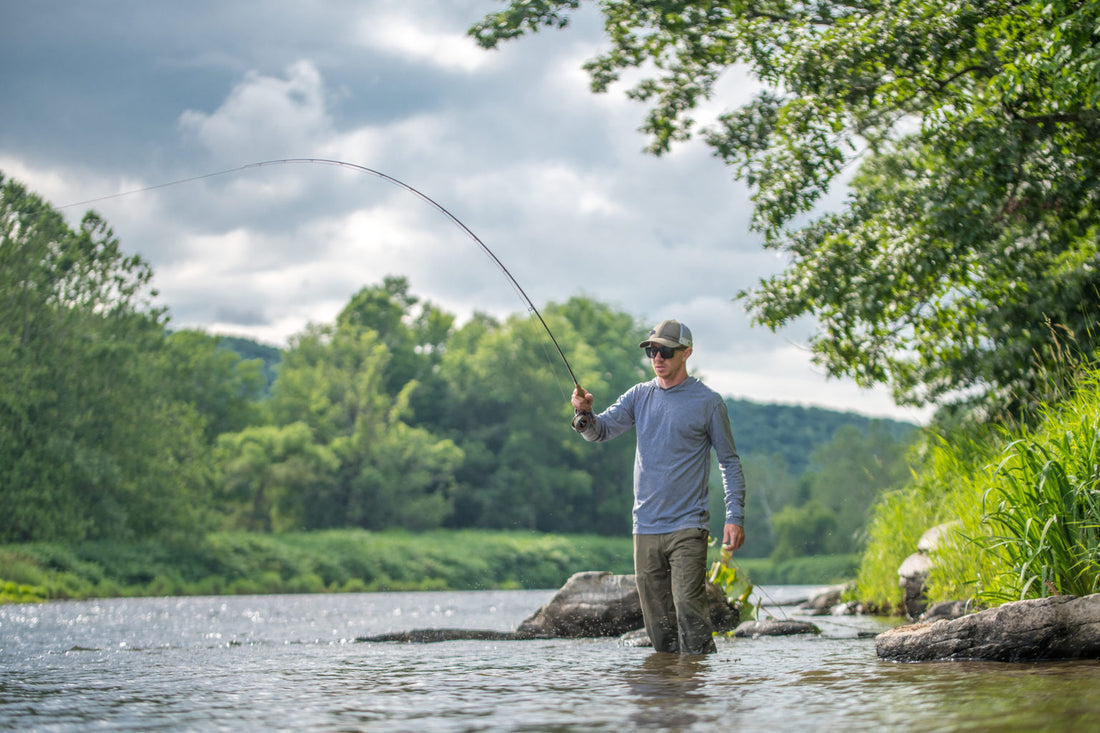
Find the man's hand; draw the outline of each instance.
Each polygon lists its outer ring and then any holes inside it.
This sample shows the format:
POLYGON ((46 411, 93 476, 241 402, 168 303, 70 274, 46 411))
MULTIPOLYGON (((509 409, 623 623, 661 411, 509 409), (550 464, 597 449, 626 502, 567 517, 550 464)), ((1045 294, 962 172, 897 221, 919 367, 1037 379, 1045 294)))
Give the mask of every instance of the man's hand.
POLYGON ((580 413, 591 413, 593 404, 593 395, 578 385, 577 386, 571 397, 571 403, 575 410, 580 413))
POLYGON ((723 547, 731 552, 740 549, 744 543, 745 535, 742 526, 728 523, 724 525, 723 540, 723 547))

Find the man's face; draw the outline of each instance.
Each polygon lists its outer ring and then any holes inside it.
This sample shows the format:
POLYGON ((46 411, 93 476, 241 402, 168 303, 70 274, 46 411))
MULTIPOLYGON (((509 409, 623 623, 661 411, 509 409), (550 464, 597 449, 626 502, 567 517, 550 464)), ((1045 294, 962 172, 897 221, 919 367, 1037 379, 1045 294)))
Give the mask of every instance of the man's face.
POLYGON ((668 347, 656 346, 648 346, 645 354, 650 358, 656 376, 666 380, 674 378, 681 370, 685 369, 685 361, 690 349, 683 347, 672 349, 668 347))

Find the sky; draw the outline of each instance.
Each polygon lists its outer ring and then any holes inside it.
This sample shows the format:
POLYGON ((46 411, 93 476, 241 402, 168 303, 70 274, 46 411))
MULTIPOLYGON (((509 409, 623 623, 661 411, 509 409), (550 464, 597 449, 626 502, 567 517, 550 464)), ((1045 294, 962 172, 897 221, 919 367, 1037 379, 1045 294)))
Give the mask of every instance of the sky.
MULTIPOLYGON (((753 324, 735 294, 784 269, 782 255, 766 249, 750 227, 750 191, 699 141, 682 143, 660 158, 645 152, 644 106, 627 98, 628 78, 605 94, 592 94, 583 63, 607 47, 597 11, 586 6, 566 30, 543 30, 487 52, 466 36, 471 25, 504 5, 496 0, 189 0, 185 3, 154 0, 0 0, 0 170, 59 207, 74 226, 88 208, 105 217, 127 252, 136 252, 153 266, 159 303, 169 308, 171 326, 250 338, 280 346, 310 323, 330 323, 355 292, 395 274, 408 278, 412 294, 464 320, 479 311, 504 318, 528 309, 499 268, 446 216, 407 190, 351 167, 303 163, 252 164, 309 157, 343 161, 390 175, 430 197, 468 227, 501 261, 537 307, 588 296, 650 324, 676 317, 694 332, 693 372, 724 395, 758 402, 809 405, 924 423, 930 411, 895 407, 886 389, 862 390, 851 381, 829 378, 812 363, 807 345, 814 323, 807 318, 777 333, 753 324), (109 198, 174 181, 185 183, 109 198)), ((701 112, 704 121, 751 98, 755 87, 749 78, 731 73, 701 112)), ((618 395, 596 395, 597 407, 618 395)))

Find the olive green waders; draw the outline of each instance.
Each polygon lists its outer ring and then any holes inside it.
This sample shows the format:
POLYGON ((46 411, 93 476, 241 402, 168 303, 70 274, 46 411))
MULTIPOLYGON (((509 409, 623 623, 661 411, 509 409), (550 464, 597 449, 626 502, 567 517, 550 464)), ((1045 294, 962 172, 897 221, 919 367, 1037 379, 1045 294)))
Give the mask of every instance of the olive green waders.
POLYGON ((649 637, 656 651, 690 654, 705 654, 715 652, 706 591, 706 556, 709 533, 707 529, 687 529, 665 534, 634 535, 634 565, 644 622, 649 637))

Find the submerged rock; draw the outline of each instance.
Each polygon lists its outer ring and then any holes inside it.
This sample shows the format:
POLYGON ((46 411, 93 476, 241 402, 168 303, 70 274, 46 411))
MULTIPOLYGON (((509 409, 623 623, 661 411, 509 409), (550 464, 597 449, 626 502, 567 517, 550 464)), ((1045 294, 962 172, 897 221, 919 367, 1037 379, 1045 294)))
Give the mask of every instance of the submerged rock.
POLYGON ((977 660, 1010 662, 1100 658, 1100 593, 1083 597, 1062 596, 1014 602, 954 619, 906 625, 884 632, 876 637, 876 652, 880 658, 892 661, 977 660))
POLYGON ((802 634, 821 634, 820 628, 809 622, 790 620, 767 619, 758 621, 747 621, 737 626, 734 632, 734 637, 745 638, 753 638, 763 636, 776 636, 802 634))
POLYGON ((395 632, 365 637, 358 637, 355 641, 362 642, 436 643, 435 642, 463 640, 515 640, 519 638, 515 632, 452 628, 441 628, 439 629, 423 629, 401 632, 395 632))

